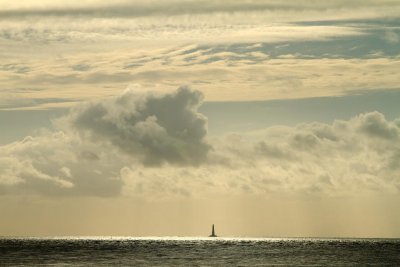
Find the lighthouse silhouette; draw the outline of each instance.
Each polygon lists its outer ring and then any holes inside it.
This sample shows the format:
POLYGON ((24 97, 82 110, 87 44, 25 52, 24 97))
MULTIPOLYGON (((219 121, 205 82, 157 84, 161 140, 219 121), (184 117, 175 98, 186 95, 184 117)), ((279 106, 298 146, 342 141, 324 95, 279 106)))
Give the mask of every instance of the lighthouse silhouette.
POLYGON ((217 237, 217 235, 215 233, 214 224, 212 224, 212 231, 211 235, 208 236, 210 237, 217 237))

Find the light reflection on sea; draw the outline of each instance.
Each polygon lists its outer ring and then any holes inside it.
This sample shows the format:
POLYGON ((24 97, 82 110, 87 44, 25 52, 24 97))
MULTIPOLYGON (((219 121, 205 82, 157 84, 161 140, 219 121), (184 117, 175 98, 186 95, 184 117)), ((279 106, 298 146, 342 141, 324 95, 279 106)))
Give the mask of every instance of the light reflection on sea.
POLYGON ((101 266, 108 266, 112 265, 123 266, 221 266, 227 265, 240 266, 274 266, 278 265, 291 266, 400 266, 400 239, 349 239, 333 238, 329 239, 319 238, 251 238, 229 237, 217 238, 197 237, 101 237, 49 237, 45 238, 29 237, 6 237, 0 238, 0 266, 86 266, 90 265, 101 266))

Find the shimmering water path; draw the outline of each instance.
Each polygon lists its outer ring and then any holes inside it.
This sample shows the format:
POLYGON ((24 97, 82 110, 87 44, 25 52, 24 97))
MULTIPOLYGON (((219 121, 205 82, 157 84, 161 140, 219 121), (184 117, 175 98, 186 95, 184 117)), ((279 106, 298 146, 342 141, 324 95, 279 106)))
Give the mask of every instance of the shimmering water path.
POLYGON ((87 238, 0 238, 0 266, 7 266, 147 266, 286 266, 400 266, 400 239, 282 239, 199 238, 87 238))

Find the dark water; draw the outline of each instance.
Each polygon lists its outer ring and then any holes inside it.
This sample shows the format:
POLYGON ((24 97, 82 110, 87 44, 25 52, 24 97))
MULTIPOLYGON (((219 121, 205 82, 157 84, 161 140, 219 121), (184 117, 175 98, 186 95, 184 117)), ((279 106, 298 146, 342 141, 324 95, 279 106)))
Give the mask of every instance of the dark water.
POLYGON ((49 238, 45 239, 33 238, 0 238, 0 266, 142 266, 400 266, 400 239, 259 239, 221 238, 214 239, 188 238, 49 238))

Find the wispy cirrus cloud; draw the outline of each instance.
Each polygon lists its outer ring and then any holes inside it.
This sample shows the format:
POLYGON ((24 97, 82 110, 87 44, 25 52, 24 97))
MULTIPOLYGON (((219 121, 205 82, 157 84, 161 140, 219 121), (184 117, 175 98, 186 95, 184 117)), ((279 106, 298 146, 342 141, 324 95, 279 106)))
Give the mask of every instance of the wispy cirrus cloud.
POLYGON ((259 1, 236 1, 232 0, 224 1, 212 1, 208 0, 196 1, 183 1, 179 0, 167 1, 114 1, 112 4, 106 1, 71 1, 64 3, 43 0, 41 1, 25 1, 22 3, 5 1, 0 3, 3 10, 0 15, 5 17, 22 16, 63 16, 70 15, 104 17, 123 17, 158 16, 168 16, 219 13, 226 13, 270 11, 270 13, 287 13, 292 14, 295 12, 306 15, 316 11, 321 12, 325 12, 325 18, 331 16, 339 18, 348 12, 353 11, 353 17, 368 16, 375 14, 375 16, 387 16, 399 11, 399 6, 397 1, 387 0, 377 2, 375 1, 361 1, 357 0, 347 1, 299 1, 291 2, 271 0, 259 1), (341 10, 341 14, 336 13, 341 10))
MULTIPOLYGON (((12 88, 40 88, 44 90, 26 93, 15 93, 22 99, 3 106, 8 109, 26 108, 27 99, 32 98, 29 108, 45 108, 70 105, 49 99, 60 99, 105 97, 116 94, 119 90, 136 84, 151 88, 160 87, 172 90, 182 84, 194 85, 205 94, 206 100, 260 100, 340 95, 356 90, 396 89, 399 81, 396 75, 399 51, 396 45, 397 24, 393 22, 388 26, 376 26, 381 21, 396 21, 400 8, 396 1, 328 1, 278 1, 274 0, 258 1, 119 1, 111 3, 106 1, 70 1, 66 3, 42 0, 17 2, 1 1, 0 22, 0 55, 2 62, 0 69, 0 92, 12 88)), ((3 96, 2 104, 9 98, 3 96)))
POLYGON ((23 99, 32 99, 30 108, 44 108, 70 105, 71 94, 74 100, 86 100, 93 97, 100 98, 112 95, 121 88, 134 87, 138 84, 145 88, 160 88, 171 91, 182 84, 193 85, 204 93, 207 101, 240 101, 307 98, 326 96, 341 96, 358 91, 398 89, 399 79, 397 72, 400 62, 397 57, 384 57, 367 55, 363 58, 346 58, 310 56, 299 54, 284 54, 289 50, 259 46, 255 43, 241 46, 208 46, 192 45, 150 50, 125 50, 112 53, 89 53, 44 61, 37 59, 25 60, 23 67, 30 70, 26 72, 18 72, 20 66, 13 61, 5 61, 0 82, 4 88, 32 88, 31 91, 14 91, 13 99, 20 97, 21 101, 9 101, 10 90, 3 89, 2 101, 3 109, 26 108, 23 99), (66 99, 65 104, 55 99, 66 99), (54 85, 58 88, 54 97, 54 85), (267 52, 271 50, 271 57, 267 52))
POLYGON ((280 1, 205 1, 120 1, 111 3, 104 1, 72 1, 68 3, 46 2, 29 2, 21 4, 10 4, 5 2, 0 13, 2 29, 0 36, 3 40, 22 42, 26 41, 53 44, 68 44, 76 42, 90 42, 102 40, 113 43, 133 41, 144 43, 150 43, 155 37, 159 43, 181 43, 195 42, 202 43, 253 42, 271 42, 321 39, 341 36, 356 35, 362 32, 356 27, 348 27, 333 25, 322 27, 318 27, 310 25, 289 25, 294 22, 328 20, 375 19, 396 17, 400 16, 400 6, 392 1, 381 1, 378 6, 375 1, 328 1, 320 2, 298 1, 289 3, 280 1))

